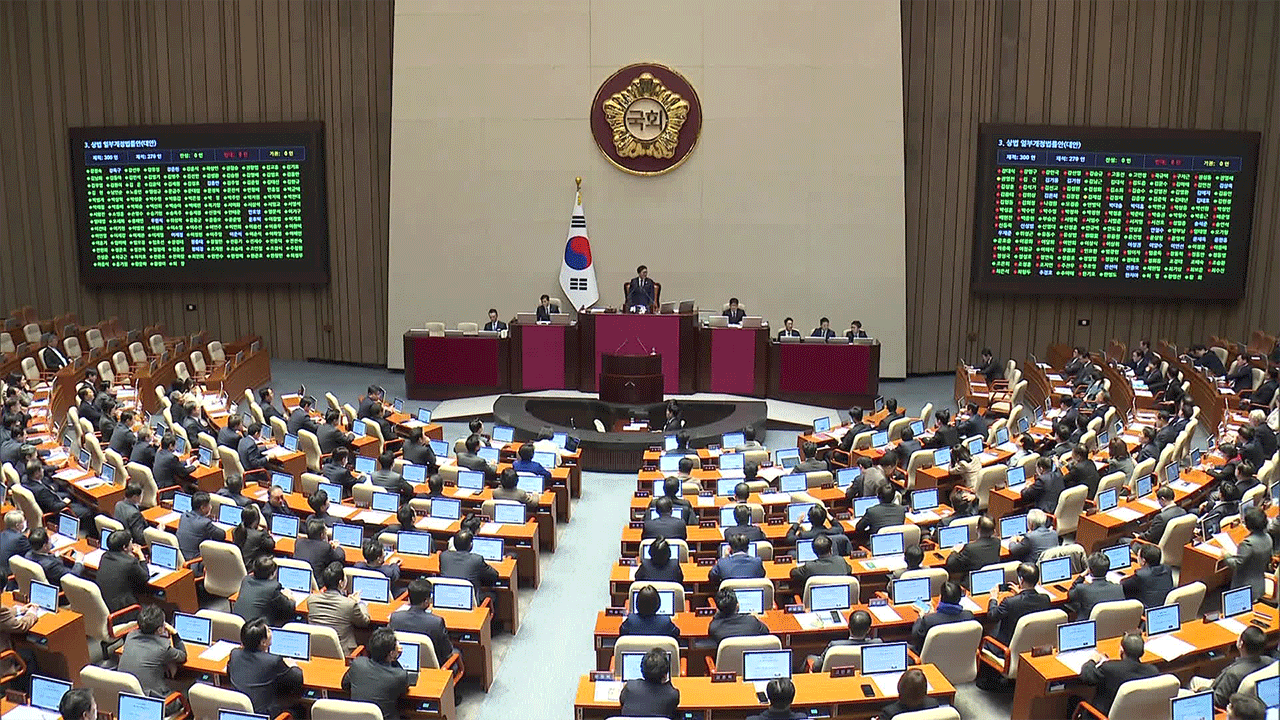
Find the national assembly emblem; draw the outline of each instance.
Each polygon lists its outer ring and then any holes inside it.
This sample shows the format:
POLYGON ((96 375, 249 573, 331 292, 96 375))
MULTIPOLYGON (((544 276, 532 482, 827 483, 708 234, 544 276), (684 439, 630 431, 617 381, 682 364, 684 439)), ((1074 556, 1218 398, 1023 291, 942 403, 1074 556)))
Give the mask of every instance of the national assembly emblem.
POLYGON ((597 92, 591 111, 591 129, 598 147, 609 161, 625 171, 641 175, 658 175, 669 171, 680 165, 692 151, 698 140, 702 117, 700 103, 694 89, 682 75, 664 66, 653 64, 636 64, 619 70, 603 83, 597 92))

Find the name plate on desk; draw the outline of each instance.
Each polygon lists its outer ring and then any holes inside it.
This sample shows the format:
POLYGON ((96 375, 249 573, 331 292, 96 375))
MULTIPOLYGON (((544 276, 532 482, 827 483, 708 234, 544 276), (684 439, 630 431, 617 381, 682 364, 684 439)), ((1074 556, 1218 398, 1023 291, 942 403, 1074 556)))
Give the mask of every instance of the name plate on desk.
POLYGON ((711 683, 725 683, 736 682, 738 676, 733 672, 713 672, 711 676, 711 683))
POLYGON ((854 666, 845 666, 843 667, 836 667, 831 669, 830 674, 832 678, 852 677, 858 674, 858 668, 854 666))

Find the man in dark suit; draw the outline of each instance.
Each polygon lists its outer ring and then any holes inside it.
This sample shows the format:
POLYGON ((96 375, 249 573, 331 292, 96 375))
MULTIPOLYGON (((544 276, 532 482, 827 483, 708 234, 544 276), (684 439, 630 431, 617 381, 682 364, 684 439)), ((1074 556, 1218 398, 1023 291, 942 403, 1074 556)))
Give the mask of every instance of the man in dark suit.
POLYGON ((882 642, 880 638, 869 636, 872 628, 872 618, 866 610, 855 610, 849 615, 847 623, 848 629, 847 638, 831 640, 821 654, 812 657, 813 661, 812 666, 815 672, 820 670, 823 666, 826 656, 833 648, 877 644, 882 642))
POLYGON ((886 413, 885 417, 878 423, 875 429, 878 431, 887 431, 890 424, 894 421, 905 417, 905 409, 899 409, 897 399, 893 397, 885 398, 884 407, 886 413))
POLYGON ((1009 542, 1009 555, 1011 559, 1020 560, 1030 563, 1037 563, 1045 550, 1059 545, 1059 537, 1056 530, 1049 526, 1047 513, 1037 507, 1028 512, 1027 517, 1028 533, 1016 535, 1009 542))
POLYGON ((540 298, 540 303, 536 309, 536 322, 550 323, 552 314, 558 314, 560 310, 559 306, 551 303, 549 295, 543 294, 540 298))
POLYGON ((961 439, 959 430, 951 424, 951 412, 946 409, 940 409, 935 412, 935 430, 932 437, 921 447, 926 448, 952 448, 959 444, 961 439))
POLYGON ((1251 406, 1257 408, 1265 408, 1269 406, 1280 387, 1280 367, 1273 366, 1267 372, 1266 378, 1248 397, 1251 406))
POLYGON ((734 297, 729 299, 728 308, 722 311, 722 316, 727 318, 728 325, 740 325, 745 315, 745 311, 739 307, 739 302, 738 298, 734 297))
POLYGON ((120 530, 111 533, 108 537, 106 551, 101 557, 95 579, 108 610, 113 613, 138 602, 138 596, 148 594, 148 571, 143 553, 128 531, 120 530))
POLYGON ((735 507, 733 512, 735 525, 722 528, 725 540, 732 545, 732 538, 742 537, 746 543, 764 541, 766 537, 762 529, 751 523, 752 509, 747 505, 740 504, 735 507))
POLYGON ((297 515, 288 505, 284 498, 283 488, 277 485, 272 485, 268 490, 268 495, 267 502, 260 505, 260 509, 265 527, 270 527, 272 517, 277 514, 292 517, 297 515))
POLYGON ((840 442, 840 449, 846 452, 850 452, 853 444, 854 438, 861 433, 872 431, 872 427, 864 422, 864 410, 860 407, 853 407, 849 409, 850 425, 840 442))
POLYGON ((1064 365, 1062 373, 1064 377, 1072 379, 1076 378, 1088 363, 1087 354, 1087 350, 1083 347, 1077 346, 1072 349, 1072 356, 1068 362, 1064 365))
POLYGON ((1109 581, 1106 577, 1109 570, 1109 560, 1106 554, 1094 551, 1087 559, 1088 571, 1076 577, 1072 583, 1068 592, 1068 605, 1072 608, 1079 619, 1086 619, 1090 617, 1094 606, 1100 603, 1120 600, 1124 600, 1124 590, 1120 585, 1109 581))
POLYGON ((892 484, 881 485, 878 495, 879 503, 868 508, 859 519, 855 529, 860 535, 869 536, 875 534, 885 527, 904 524, 906 517, 906 507, 894 502, 896 491, 892 484))
POLYGON ((661 607, 661 596, 654 586, 645 584, 636 591, 632 600, 631 612, 619 626, 619 635, 644 635, 667 636, 680 640, 680 631, 669 616, 658 614, 661 607))
POLYGON ((739 612, 739 602, 735 591, 730 588, 720 588, 714 597, 716 613, 708 626, 708 637, 718 646, 722 640, 732 637, 743 637, 769 635, 769 628, 753 614, 739 612))
POLYGON ((1206 371, 1214 377, 1220 377, 1226 374, 1226 370, 1221 359, 1217 354, 1203 345, 1195 345, 1188 349, 1188 356, 1192 364, 1206 371))
POLYGON ((81 387, 78 393, 79 402, 76 408, 81 418, 88 419, 96 429, 98 421, 101 419, 101 412, 97 405, 94 404, 95 393, 93 389, 88 387, 81 387))
POLYGON ((1253 441, 1261 446, 1263 457, 1269 457, 1275 454, 1280 444, 1275 433, 1266 422, 1266 413, 1262 410, 1256 409, 1249 412, 1249 423, 1253 430, 1253 441))
POLYGON ((226 541, 226 533, 214 524, 212 517, 213 509, 208 493, 201 491, 194 493, 191 502, 191 510, 181 516, 176 534, 183 557, 187 562, 201 557, 200 545, 204 540, 226 541))
POLYGON ((979 412, 979 406, 973 402, 968 402, 964 413, 958 419, 957 430, 961 438, 976 436, 982 437, 985 443, 988 433, 989 423, 986 417, 979 412))
POLYGON ((984 376, 988 385, 1003 377, 1004 372, 1004 368, 1002 364, 998 359, 994 357, 993 351, 989 348, 984 348, 981 352, 981 362, 973 368, 984 376))
POLYGON ((394 631, 411 632, 425 635, 431 638, 437 662, 442 666, 454 652, 444 620, 430 611, 432 592, 432 584, 425 578, 416 578, 408 584, 408 604, 390 615, 388 626, 394 631))
POLYGON ((671 499, 666 495, 657 499, 653 505, 659 517, 646 518, 642 532, 642 539, 662 537, 668 539, 674 538, 687 539, 686 521, 681 518, 677 518, 672 515, 673 507, 671 499))
POLYGON ((850 556, 852 549, 852 544, 844 532, 842 525, 838 522, 831 522, 825 506, 816 504, 810 507, 807 513, 807 527, 798 522, 792 524, 788 530, 784 543, 788 545, 792 545, 801 540, 810 540, 822 535, 830 537, 834 554, 844 557, 850 556))
POLYGON ((917 653, 921 652, 926 638, 930 630, 936 627, 951 623, 973 620, 974 616, 971 611, 961 607, 962 590, 959 584, 947 580, 941 588, 937 605, 934 611, 919 616, 913 624, 911 632, 911 647, 917 653))
POLYGON ((236 450, 243 468, 246 473, 262 470, 273 469, 274 463, 267 457, 259 443, 261 438, 262 424, 254 422, 248 426, 244 436, 239 439, 236 450))
POLYGON ((48 552, 49 539, 47 531, 42 527, 30 529, 28 538, 32 549, 25 554, 26 559, 36 563, 42 568, 49 583, 58 586, 62 577, 67 574, 83 576, 84 567, 77 552, 75 565, 70 569, 65 565, 61 557, 48 552))
POLYGON ((69 359, 57 348, 57 336, 52 333, 44 335, 45 346, 41 351, 41 361, 47 371, 52 372, 56 372, 62 368, 69 364, 69 359))
POLYGON ((748 579, 765 577, 765 571, 762 560, 757 557, 750 556, 747 551, 748 543, 745 536, 741 534, 733 534, 728 540, 729 554, 717 560, 716 564, 709 570, 709 579, 712 584, 718 585, 722 580, 733 579, 748 579))
POLYGON ((4 527, 0 534, 0 577, 6 577, 10 576, 9 558, 15 556, 25 556, 31 549, 31 545, 26 533, 25 517, 21 511, 15 509, 4 513, 4 527))
POLYGON ((253 562, 249 573, 242 581, 237 600, 233 608, 234 613, 247 620, 263 617, 272 626, 280 626, 293 620, 295 612, 295 602, 290 596, 285 594, 281 585, 276 578, 277 564, 271 555, 260 555, 253 562))
POLYGON ((428 475, 434 475, 438 470, 438 462, 429 440, 421 427, 416 427, 410 430, 409 436, 403 445, 403 457, 406 462, 418 465, 426 466, 428 475))
POLYGON ((784 321, 784 328, 778 332, 778 339, 785 337, 801 337, 800 332, 794 328, 794 319, 788 316, 784 321))
POLYGON ((813 538, 813 550, 817 558, 794 567, 790 572, 790 577, 795 588, 800 589, 810 577, 830 575, 851 575, 851 570, 849 564, 844 558, 833 554, 831 537, 824 535, 813 538))
POLYGON ((795 684, 787 677, 771 679, 766 685, 765 694, 769 703, 768 709, 761 713, 750 716, 745 720, 803 720, 811 716, 806 713, 791 710, 795 694, 795 684))
POLYGON ((243 420, 239 414, 234 414, 227 417, 226 426, 218 430, 216 438, 217 446, 226 447, 233 450, 237 449, 242 436, 243 420))
POLYGON ((378 628, 371 633, 367 646, 367 654, 354 658, 342 678, 341 686, 348 693, 352 701, 373 703, 381 710, 383 720, 399 720, 399 701, 407 692, 412 683, 409 673, 397 662, 401 650, 393 631, 387 628, 378 628))
POLYGON ((1139 551, 1140 563, 1139 568, 1130 576, 1123 579, 1121 585, 1126 597, 1140 600, 1146 608, 1158 607, 1164 605, 1168 594, 1175 586, 1171 570, 1168 566, 1162 564, 1162 553, 1157 545, 1143 545, 1139 551))
POLYGON ((121 412, 119 421, 110 437, 109 448, 115 451, 124 459, 130 458, 134 446, 138 438, 132 430, 132 426, 135 416, 133 410, 126 410, 121 412))
POLYGON ((669 678, 670 670, 670 661, 665 652, 657 648, 652 648, 643 658, 641 664, 642 679, 630 679, 623 687, 619 696, 621 706, 620 715, 635 717, 658 717, 675 719, 679 715, 680 691, 672 685, 669 678))
POLYGON ((135 543, 142 544, 146 542, 144 531, 147 526, 140 504, 142 491, 141 486, 131 481, 126 484, 123 500, 116 503, 113 510, 113 518, 121 523, 132 538, 135 543))
POLYGON ((157 452, 160 442, 160 438, 151 427, 144 426, 137 432, 137 439, 130 454, 127 458, 127 462, 136 462, 150 469, 154 468, 157 452))
POLYGON ((812 472, 819 472, 828 470, 827 463, 817 458, 817 447, 815 443, 809 442, 805 442, 802 447, 802 453, 805 459, 794 467, 791 472, 795 474, 806 474, 812 472))
POLYGON ((830 323, 829 318, 823 316, 820 320, 820 325, 812 331, 810 337, 815 338, 820 338, 824 340, 836 337, 835 336, 835 331, 830 328, 830 323))
POLYGON ((473 541, 472 533, 467 530, 461 530, 453 537, 453 550, 445 550, 440 555, 440 576, 471 581, 480 601, 490 594, 483 589, 493 586, 499 579, 499 572, 492 567, 478 554, 471 552, 473 541))
POLYGON ((846 337, 851 340, 858 339, 868 339, 869 335, 863 330, 861 320, 853 320, 850 325, 850 329, 846 333, 846 337))
MULTIPOLYGON (((1238 430, 1237 450, 1242 460, 1246 461, 1256 472, 1266 461, 1267 457, 1260 442, 1256 438, 1256 428, 1250 425, 1243 425, 1238 430)), ((1242 487, 1242 492, 1248 489, 1242 487)))
POLYGON ((1095 695, 1090 704, 1104 715, 1108 714, 1120 686, 1129 680, 1150 678, 1160 673, 1155 666, 1140 662, 1146 648, 1142 636, 1136 633, 1129 633, 1124 636, 1121 642, 1122 657, 1117 660, 1107 660, 1100 655, 1085 662, 1081 668, 1080 679, 1085 683, 1096 687, 1095 695))
POLYGON ((1158 415, 1160 427, 1157 431, 1155 441, 1157 450, 1163 450, 1164 447, 1176 440, 1177 436, 1181 429, 1177 418, 1169 410, 1162 410, 1158 415))
POLYGON ((306 520, 305 531, 305 537, 299 537, 296 541, 293 556, 297 559, 306 561, 312 568, 313 576, 318 579, 321 571, 331 563, 345 561, 345 553, 335 540, 326 539, 326 525, 322 518, 313 517, 306 520))
POLYGON ((378 467, 371 475, 371 482, 375 485, 399 494, 403 498, 411 498, 414 493, 414 486, 399 473, 393 470, 396 457, 394 453, 388 451, 383 453, 377 458, 378 467))
POLYGON ((1052 514, 1056 509, 1059 497, 1064 488, 1062 475, 1054 467, 1054 461, 1050 458, 1041 457, 1037 462, 1037 471, 1034 481, 1026 485, 1020 493, 1021 500, 1031 504, 1047 513, 1052 514))
MULTIPOLYGON (((1213 691, 1214 705, 1220 708, 1226 708, 1231 697, 1237 693, 1244 678, 1274 663, 1276 658, 1264 653, 1267 643, 1267 636, 1261 628, 1250 625, 1242 631, 1236 643, 1239 656, 1234 662, 1222 669, 1211 685, 1213 691)), ((1204 681, 1200 678, 1193 678, 1189 686, 1194 690, 1203 685, 1204 681)), ((1273 694, 1267 701, 1274 704, 1277 699, 1273 694)))
POLYGON ((1084 484, 1088 489, 1088 497, 1093 498, 1096 494, 1101 477, 1096 464, 1090 459, 1088 450, 1083 444, 1076 444, 1072 449, 1071 454, 1072 462, 1069 470, 1063 481, 1064 489, 1084 484))
POLYGON ((289 710, 293 698, 302 687, 303 673, 301 667, 287 665, 282 657, 269 653, 271 631, 264 618, 256 618, 246 622, 241 629, 241 646, 232 650, 228 658, 227 673, 232 687, 250 698, 255 713, 276 717, 280 713, 289 710))
MULTIPOLYGON (((1248 586, 1252 588, 1251 599, 1256 604, 1265 592, 1265 577, 1273 550, 1271 536, 1266 532, 1267 518, 1263 511, 1252 506, 1243 513, 1244 524, 1249 533, 1238 545, 1236 554, 1222 560, 1232 571, 1231 589, 1248 586)), ((32 535, 32 545, 36 545, 33 530, 32 535)))
POLYGON ((259 390, 259 403, 263 419, 269 425, 273 417, 278 417, 287 424, 287 418, 279 409, 274 406, 274 393, 272 389, 268 387, 264 387, 259 390))
POLYGON ((969 572, 997 562, 1000 560, 1001 547, 999 539, 995 537, 995 522, 989 517, 985 515, 979 518, 977 525, 978 537, 951 553, 946 560, 946 568, 949 573, 958 573, 967 578, 969 572))
POLYGON ((64 482, 46 474, 47 469, 38 459, 31 459, 24 465, 25 471, 20 478, 21 484, 32 492, 42 512, 63 512, 75 515, 81 521, 81 528, 87 529, 92 523, 92 519, 96 512, 72 497, 64 482))
POLYGON ((353 433, 343 431, 340 426, 341 414, 337 410, 331 409, 324 413, 324 423, 320 425, 313 431, 316 435, 321 454, 329 454, 335 452, 338 447, 352 448, 356 438, 353 433))
POLYGON ((1007 592, 997 589, 992 592, 988 607, 988 619, 999 622, 993 636, 996 640, 1007 646, 1010 642, 1018 621, 1026 615, 1049 608, 1051 602, 1050 598, 1035 589, 1040 576, 1037 566, 1024 561, 1017 567, 1017 573, 1020 583, 1019 591, 1015 593, 1007 592))
POLYGON ((483 326, 483 330, 487 332, 499 332, 506 331, 508 327, 507 323, 503 322, 498 319, 498 311, 492 307, 488 312, 488 322, 483 326))
POLYGON ((364 419, 375 417, 375 405, 381 402, 383 398, 383 390, 380 386, 374 385, 367 386, 366 394, 360 399, 357 410, 357 418, 364 419))
POLYGON ((1175 493, 1171 487, 1164 485, 1156 491, 1155 496, 1160 506, 1160 511, 1154 516, 1148 529, 1137 535, 1138 538, 1152 544, 1158 544, 1163 535, 1169 521, 1186 514, 1186 510, 1174 503, 1175 493))
POLYGON ((159 449, 153 467, 153 476, 158 488, 163 488, 177 485, 189 490, 194 489, 193 469, 183 463, 175 453, 176 441, 176 436, 167 433, 161 440, 159 449))
POLYGON ((626 307, 628 311, 634 312, 640 309, 647 312, 653 310, 657 301, 655 282, 649 278, 647 266, 641 264, 637 269, 637 276, 628 282, 626 296, 626 307))
POLYGON ((484 472, 487 485, 495 484, 497 477, 497 471, 495 467, 477 454, 481 444, 481 436, 472 432, 467 438, 464 444, 464 452, 456 454, 456 462, 459 467, 484 472))
POLYGON ((910 459, 914 453, 924 449, 922 442, 916 439, 914 430, 909 426, 902 428, 901 438, 900 442, 893 451, 896 461, 898 467, 907 467, 910 459))
POLYGON ((304 429, 314 433, 317 432, 317 424, 310 416, 310 410, 314 403, 314 399, 309 396, 305 396, 300 399, 299 404, 291 413, 286 424, 288 433, 296 435, 300 429, 304 429))

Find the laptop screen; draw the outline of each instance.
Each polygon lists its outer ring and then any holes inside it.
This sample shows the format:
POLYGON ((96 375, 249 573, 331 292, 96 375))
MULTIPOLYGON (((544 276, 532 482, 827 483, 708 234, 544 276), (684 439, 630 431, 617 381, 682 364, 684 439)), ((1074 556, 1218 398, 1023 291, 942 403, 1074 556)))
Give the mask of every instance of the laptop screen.
POLYGON ((744 434, 740 432, 728 433, 722 435, 721 442, 722 448, 730 449, 740 447, 745 444, 745 438, 744 434))
POLYGON ((910 426, 914 434, 917 436, 924 432, 924 423, 920 420, 916 420, 911 423, 910 426))
POLYGON ((1177 463, 1171 462, 1165 468, 1165 479, 1166 483, 1171 483, 1177 480, 1179 476, 1179 468, 1177 463))
POLYGON ((400 503, 400 499, 397 494, 382 492, 372 492, 371 507, 375 510, 393 513, 398 510, 400 503))
POLYGON ((376 469, 376 463, 373 457, 361 456, 357 456, 355 459, 354 466, 356 471, 363 474, 372 474, 376 469))
POLYGON ((420 668, 419 654, 421 647, 417 642, 403 642, 399 643, 401 651, 397 659, 398 664, 409 673, 418 673, 420 668))
POLYGON ((947 447, 935 449, 933 460, 935 466, 942 467, 948 466, 951 461, 951 448, 947 447))
POLYGON ((219 710, 218 716, 217 720, 270 720, 269 716, 229 710, 219 710))
POLYGON ((204 466, 209 467, 213 465, 212 452, 209 448, 203 446, 198 450, 199 463, 204 466))
POLYGON ((679 463, 683 456, 677 455, 664 455, 659 460, 659 470, 664 474, 671 474, 677 472, 679 468, 679 463))
POLYGON ((477 454, 479 457, 490 463, 498 464, 500 457, 500 452, 497 448, 485 446, 478 449, 477 454))
POLYGON ((279 486, 286 493, 293 493, 293 476, 286 473, 278 472, 273 472, 271 476, 271 482, 273 486, 279 486))
POLYGON ((31 705, 43 709, 58 712, 61 699, 67 690, 71 689, 71 683, 40 675, 31 675, 30 700, 31 705))
POLYGON ((969 439, 968 444, 968 449, 971 455, 979 455, 983 450, 983 438, 979 436, 976 436, 969 439))
MULTIPOLYGON (((752 542, 747 545, 746 553, 750 557, 754 558, 759 556, 759 551, 756 543, 752 542)), ((730 552, 730 548, 729 543, 725 542, 720 544, 718 551, 721 557, 727 556, 730 552)), ((650 547, 652 545, 646 545, 646 550, 650 547)))
POLYGON ((218 521, 224 525, 240 525, 240 510, 239 506, 220 503, 218 506, 218 521))
POLYGON ((514 437, 514 428, 508 426, 496 425, 492 427, 491 437, 493 441, 504 443, 509 443, 513 441, 514 437))
POLYGON ((493 522, 501 524, 525 524, 525 507, 517 503, 495 503, 493 522))
POLYGON ((874 556, 896 555, 904 553, 904 537, 902 532, 894 533, 880 533, 870 536, 872 554, 874 556))
POLYGON ((352 431, 357 437, 366 435, 366 424, 364 420, 358 419, 352 423, 352 431))
POLYGON ((443 583, 435 583, 433 587, 433 606, 441 608, 463 610, 470 610, 473 606, 472 590, 468 586, 443 583))
POLYGON ((1102 431, 1097 438, 1098 447, 1104 447, 1108 445, 1110 437, 1106 431, 1102 431))
POLYGON ((810 588, 810 609, 815 612, 847 609, 851 607, 850 588, 847 584, 838 584, 836 585, 815 585, 810 588))
POLYGON ((873 433, 871 440, 871 445, 876 448, 883 447, 889 443, 889 436, 887 431, 881 431, 873 433))
POLYGON ((914 512, 921 512, 937 508, 939 504, 938 491, 935 487, 929 489, 917 490, 911 493, 911 505, 914 512))
POLYGON ((1058 645, 1058 652, 1063 652, 1096 647, 1096 622, 1091 620, 1062 624, 1057 627, 1058 645))
POLYGON ((879 503, 878 497, 861 497, 855 499, 852 508, 852 513, 855 518, 861 518, 867 509, 879 503))
POLYGON ((1026 514, 1019 514, 1002 517, 1000 521, 1000 535, 1001 539, 1008 539, 1027 531, 1026 514))
MULTIPOLYGON (((675 594, 673 590, 658 590, 660 602, 659 608, 656 614, 666 616, 672 616, 675 614, 674 605, 674 598, 675 594)), ((632 607, 635 608, 638 591, 632 595, 632 607)))
POLYGON ((1067 556, 1062 556, 1045 560, 1041 560, 1039 564, 1040 572, 1040 582, 1043 584, 1053 583, 1068 579, 1071 575, 1071 558, 1067 556))
POLYGON ((415 484, 426 482, 427 470, 427 466, 415 464, 407 463, 402 466, 402 476, 408 481, 415 484))
MULTIPOLYGON (((543 451, 539 452, 535 452, 532 460, 546 469, 553 469, 556 465, 556 454, 551 452, 543 451)), ((679 456, 676 456, 676 466, 672 471, 678 468, 678 464, 679 456)))
POLYGON ((176 570, 178 566, 178 548, 161 543, 152 543, 150 547, 150 557, 151 563, 165 568, 171 570, 176 570))
POLYGON ((774 452, 774 460, 775 464, 781 464, 788 458, 799 459, 799 448, 782 448, 774 452))
POLYGON ((743 652, 742 658, 743 666, 742 680, 749 682, 765 681, 777 678, 791 677, 791 650, 750 650, 743 652))
POLYGON ((801 492, 807 489, 807 476, 803 474, 790 474, 779 477, 780 491, 786 493, 790 493, 801 492))
POLYGON ((1000 427, 996 433, 996 444, 1001 445, 1009 441, 1009 430, 1005 427, 1000 427))
MULTIPOLYGON (((625 652, 621 654, 622 663, 621 670, 621 680, 626 681, 643 679, 642 666, 642 662, 646 653, 638 652, 625 652)), ((666 653, 669 661, 670 661, 670 653, 666 653)))
POLYGON ((816 505, 813 503, 792 503, 787 506, 787 514, 788 522, 793 524, 801 522, 807 519, 810 508, 816 505))
POLYGON ((175 439, 175 452, 179 454, 185 453, 187 445, 186 439, 181 436, 177 436, 175 439))
POLYGON ((1098 512, 1105 512, 1118 506, 1118 488, 1110 488, 1098 493, 1097 498, 1098 512))
POLYGON ((280 565, 277 570, 277 579, 281 586, 292 591, 303 593, 309 593, 311 589, 312 577, 311 569, 280 565))
POLYGON ((1108 558, 1110 565, 1110 570, 1115 571, 1126 569, 1132 564, 1128 545, 1118 545, 1110 547, 1104 549, 1103 552, 1108 558))
POLYGON ((861 657, 863 675, 906 671, 907 665, 907 643, 899 643, 877 644, 863 646, 861 657))
POLYGON ((340 523, 333 525, 332 532, 333 539, 339 543, 339 545, 346 547, 361 548, 363 545, 363 530, 361 526, 340 523))
POLYGON ((308 660, 310 653, 310 636, 307 632, 273 629, 269 652, 273 654, 297 660, 308 660))
POLYGON ((1269 708, 1275 708, 1280 707, 1280 677, 1273 676, 1257 681, 1255 687, 1258 697, 1263 700, 1264 704, 1269 708))
POLYGON ((764 593, 762 588, 740 588, 735 590, 735 594, 737 598, 740 614, 748 614, 757 615, 764 612, 764 593))
POLYGON ((857 466, 847 468, 842 468, 837 471, 836 478, 837 486, 842 489, 846 489, 852 485, 853 481, 860 477, 862 473, 862 468, 857 466))
POLYGON ((1175 604, 1146 609, 1146 628, 1148 637, 1180 630, 1180 606, 1175 604))
POLYGON ((930 579, 926 577, 902 579, 892 581, 893 604, 908 604, 930 600, 930 579))
POLYGON ((342 486, 334 483, 317 483, 317 489, 325 492, 327 497, 330 501, 337 502, 341 500, 344 494, 342 486))
POLYGON ((175 492, 173 496, 173 508, 175 512, 185 513, 191 511, 191 495, 180 492, 175 492))
POLYGON ((745 465, 744 456, 739 453, 730 453, 728 454, 722 454, 719 458, 719 468, 723 471, 728 470, 730 471, 743 470, 745 465))
POLYGON ((430 423, 431 419, 431 410, 427 408, 418 408, 416 417, 418 421, 422 423, 430 423))
MULTIPOLYGON (((736 526, 736 519, 734 515, 737 505, 724 505, 719 510, 719 526, 726 527, 736 526)), ((750 519, 747 523, 750 524, 750 519)))
POLYGON ((1170 700, 1171 706, 1171 720, 1212 720, 1215 716, 1213 701, 1213 690, 1180 697, 1175 697, 1170 700))
POLYGON ((736 478, 721 478, 717 480, 716 489, 717 496, 726 497, 732 496, 740 479, 736 478))
POLYGON ((664 451, 670 451, 676 449, 678 446, 678 440, 676 436, 672 435, 666 435, 663 444, 664 451))
POLYGON ((534 495, 541 495, 544 491, 544 478, 540 475, 528 473, 520 473, 517 477, 517 485, 518 489, 523 490, 527 493, 534 495))
POLYGON ((970 590, 973 595, 980 595, 989 593, 994 589, 1005 581, 1005 577, 1003 568, 993 568, 989 569, 970 571, 970 590))
POLYGON ((384 576, 377 577, 361 575, 351 575, 351 592, 359 592, 362 600, 372 602, 385 603, 390 601, 390 579, 384 576))
POLYGON ((969 540, 969 527, 966 525, 951 525, 940 529, 938 535, 938 543, 941 548, 949 548, 959 545, 966 544, 969 540))
POLYGON ((565 448, 568 441, 568 434, 565 432, 554 432, 551 440, 561 449, 565 448))
POLYGON ((800 563, 808 562, 816 559, 816 554, 813 549, 813 539, 804 539, 802 540, 797 540, 796 545, 797 558, 800 563))
POLYGON ((461 503, 459 500, 444 498, 433 498, 431 504, 431 517, 443 519, 456 520, 460 518, 461 503))
POLYGON ((828 416, 818 418, 814 419, 813 424, 814 433, 821 433, 828 432, 831 427, 831 418, 828 416))
POLYGON ((484 558, 486 561, 497 562, 502 560, 504 552, 504 542, 502 538, 486 537, 474 537, 472 551, 484 558))
POLYGON ((287 451, 296 451, 298 446, 298 437, 296 434, 286 433, 283 440, 283 445, 287 451))
POLYGON ((1008 468, 1006 475, 1008 487, 1013 488, 1018 487, 1026 483, 1026 471, 1025 466, 1012 466, 1008 468))
POLYGON ((1153 487, 1154 479, 1153 475, 1147 475, 1137 479, 1136 484, 1136 498, 1144 497, 1151 493, 1153 487))
POLYGON ((429 442, 431 448, 437 458, 444 458, 448 456, 449 452, 449 446, 445 441, 432 439, 429 442))
POLYGON ((483 489, 484 485, 484 473, 479 471, 467 470, 459 470, 457 474, 457 485, 460 489, 477 490, 483 489))
POLYGON ((29 596, 31 603, 51 612, 56 612, 58 608, 58 587, 53 585, 34 580, 32 580, 29 590, 29 596))
POLYGON ((1221 616, 1225 618, 1233 617, 1251 611, 1253 606, 1251 598, 1251 588, 1247 586, 1223 592, 1221 602, 1221 616))
POLYGON ((1030 427, 1030 419, 1024 415, 1019 417, 1018 424, 1018 432, 1021 434, 1025 434, 1029 431, 1030 427))
POLYGON ((162 720, 164 700, 157 698, 153 698, 119 692, 117 720, 162 720))
POLYGON ((397 544, 398 552, 408 554, 424 556, 432 554, 434 550, 433 539, 429 533, 407 532, 398 532, 397 544))
POLYGON ((72 515, 59 514, 58 519, 58 534, 73 540, 78 539, 79 519, 72 515))
POLYGON ((211 645, 211 619, 181 612, 175 612, 173 626, 177 633, 183 640, 202 645, 211 645))
POLYGON ((873 411, 876 413, 883 411, 885 404, 883 396, 877 396, 874 401, 873 407, 873 411))

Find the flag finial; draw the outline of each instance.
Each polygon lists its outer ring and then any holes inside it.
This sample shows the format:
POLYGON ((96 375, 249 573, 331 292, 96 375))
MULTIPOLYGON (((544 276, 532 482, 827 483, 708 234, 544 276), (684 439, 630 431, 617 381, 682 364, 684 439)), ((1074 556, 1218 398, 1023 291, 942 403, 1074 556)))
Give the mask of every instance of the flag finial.
POLYGON ((582 179, 581 177, 577 177, 576 180, 576 188, 579 192, 581 188, 582 179))

